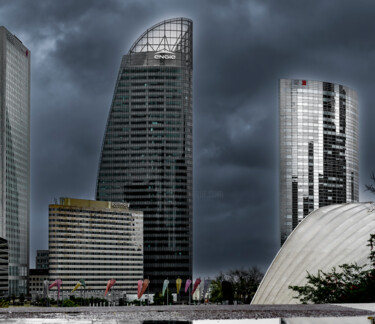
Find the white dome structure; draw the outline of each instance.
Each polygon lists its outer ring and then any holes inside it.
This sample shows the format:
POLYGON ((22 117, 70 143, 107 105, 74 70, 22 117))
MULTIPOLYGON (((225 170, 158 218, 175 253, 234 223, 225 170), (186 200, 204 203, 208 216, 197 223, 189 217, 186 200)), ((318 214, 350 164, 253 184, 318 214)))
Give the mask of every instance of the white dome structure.
POLYGON ((326 272, 342 264, 356 263, 360 265, 369 264, 369 255, 370 249, 367 245, 371 234, 375 232, 375 203, 346 203, 348 204, 332 205, 320 208, 314 211, 301 222, 290 235, 276 256, 269 268, 253 299, 252 304, 297 304, 300 300, 293 298, 298 294, 287 287, 291 285, 303 286, 307 283, 306 276, 308 272, 315 275, 321 270, 326 272))

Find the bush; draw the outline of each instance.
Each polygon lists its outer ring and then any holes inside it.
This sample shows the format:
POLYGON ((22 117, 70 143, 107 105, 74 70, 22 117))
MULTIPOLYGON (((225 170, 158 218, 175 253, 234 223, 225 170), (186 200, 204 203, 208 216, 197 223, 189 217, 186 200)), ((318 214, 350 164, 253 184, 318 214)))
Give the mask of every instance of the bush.
POLYGON ((0 308, 8 308, 9 306, 9 302, 5 300, 2 298, 0 300, 0 308))
POLYGON ((307 284, 304 286, 290 286, 288 287, 299 294, 295 298, 306 304, 309 302, 318 304, 323 303, 371 303, 375 302, 375 251, 373 251, 375 244, 375 234, 371 234, 368 245, 371 249, 369 257, 371 261, 371 266, 369 270, 367 265, 359 266, 356 264, 344 264, 339 266, 339 272, 334 267, 330 272, 326 273, 320 270, 316 276, 307 272, 307 284))
POLYGON ((62 307, 77 307, 80 306, 73 301, 69 299, 65 299, 63 302, 62 307))

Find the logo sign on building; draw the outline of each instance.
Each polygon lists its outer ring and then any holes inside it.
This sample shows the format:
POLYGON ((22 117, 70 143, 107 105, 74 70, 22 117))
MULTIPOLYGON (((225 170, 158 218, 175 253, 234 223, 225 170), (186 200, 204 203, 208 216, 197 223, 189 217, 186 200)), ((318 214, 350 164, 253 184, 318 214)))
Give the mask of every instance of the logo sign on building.
POLYGON ((163 50, 155 53, 154 58, 155 59, 176 60, 176 56, 175 53, 170 51, 164 50, 163 50))

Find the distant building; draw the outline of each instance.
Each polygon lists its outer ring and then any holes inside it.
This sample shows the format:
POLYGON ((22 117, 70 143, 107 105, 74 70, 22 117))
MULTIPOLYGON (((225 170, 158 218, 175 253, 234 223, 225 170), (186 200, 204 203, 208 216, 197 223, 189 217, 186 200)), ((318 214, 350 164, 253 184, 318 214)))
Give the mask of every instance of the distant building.
POLYGON ((30 269, 29 272, 29 293, 33 296, 39 295, 41 297, 43 294, 44 280, 49 280, 49 276, 48 269, 30 269))
POLYGON ((36 269, 48 269, 49 267, 49 250, 37 250, 36 263, 36 269))
POLYGON ((281 245, 300 221, 314 210, 327 205, 359 201, 359 155, 358 110, 357 93, 349 87, 334 83, 317 81, 280 79, 279 92, 280 120, 280 225, 281 245))
POLYGON ((129 210, 129 204, 121 203, 65 198, 60 198, 60 204, 49 205, 49 273, 51 283, 56 279, 63 279, 63 289, 72 289, 80 279, 85 280, 87 289, 104 291, 109 279, 116 279, 115 289, 124 291, 128 293, 137 293, 137 281, 143 278, 143 212, 129 210))
POLYGON ((117 79, 103 143, 96 190, 96 199, 130 203, 133 208, 144 211, 144 267, 145 277, 150 279, 150 292, 159 292, 166 278, 175 280, 179 277, 184 281, 192 278, 193 198, 193 141, 192 137, 193 121, 192 113, 193 109, 192 87, 193 71, 193 21, 185 18, 172 18, 158 23, 145 31, 131 47, 128 53, 123 56, 117 79))
POLYGON ((9 295, 8 294, 8 284, 9 270, 8 263, 9 263, 8 256, 9 252, 8 247, 8 243, 6 239, 0 238, 0 297, 9 295))
POLYGON ((27 277, 29 266, 29 204, 30 182, 30 52, 15 35, 11 33, 4 27, 0 27, 0 237, 7 239, 9 250, 9 295, 27 294, 27 277))

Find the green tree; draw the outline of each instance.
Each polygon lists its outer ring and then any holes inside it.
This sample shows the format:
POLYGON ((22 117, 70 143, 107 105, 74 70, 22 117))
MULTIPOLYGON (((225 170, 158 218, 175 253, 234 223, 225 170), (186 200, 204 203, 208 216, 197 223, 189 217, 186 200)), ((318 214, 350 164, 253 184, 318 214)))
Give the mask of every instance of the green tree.
POLYGON ((222 281, 223 281, 221 277, 222 274, 219 274, 215 279, 211 281, 211 288, 210 297, 210 301, 214 303, 222 302, 223 300, 222 281))
POLYGON ((167 290, 164 296, 163 296, 161 292, 155 293, 153 303, 154 301, 154 305, 167 305, 167 293, 168 295, 168 303, 171 304, 173 303, 173 298, 172 293, 170 289, 167 289, 167 290))
POLYGON ((299 294, 294 298, 298 299, 303 303, 314 303, 318 304, 323 303, 366 303, 375 302, 375 253, 374 249, 375 245, 375 234, 371 234, 367 246, 370 246, 370 251, 369 258, 372 264, 368 265, 359 266, 355 263, 351 264, 344 264, 339 266, 339 271, 334 268, 328 273, 319 270, 317 275, 313 275, 307 272, 307 284, 303 286, 290 286, 288 287, 299 294))

